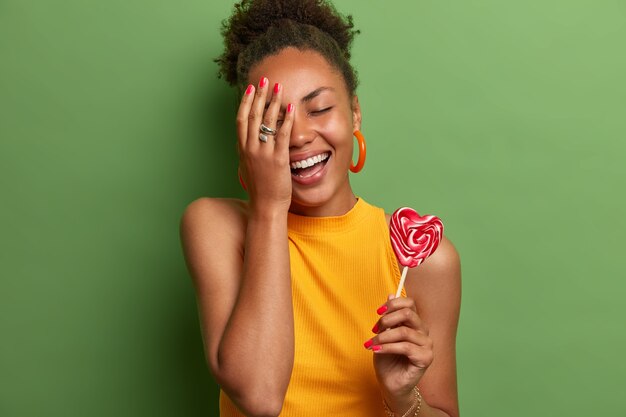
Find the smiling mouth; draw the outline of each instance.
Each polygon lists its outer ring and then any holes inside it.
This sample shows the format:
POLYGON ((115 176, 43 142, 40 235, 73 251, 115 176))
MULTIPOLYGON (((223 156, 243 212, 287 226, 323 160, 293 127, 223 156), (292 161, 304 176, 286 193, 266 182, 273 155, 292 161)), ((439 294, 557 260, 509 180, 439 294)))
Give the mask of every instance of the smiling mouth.
POLYGON ((307 178, 312 176, 321 171, 329 160, 330 154, 326 152, 307 159, 300 161, 290 163, 292 175, 302 178, 307 178))

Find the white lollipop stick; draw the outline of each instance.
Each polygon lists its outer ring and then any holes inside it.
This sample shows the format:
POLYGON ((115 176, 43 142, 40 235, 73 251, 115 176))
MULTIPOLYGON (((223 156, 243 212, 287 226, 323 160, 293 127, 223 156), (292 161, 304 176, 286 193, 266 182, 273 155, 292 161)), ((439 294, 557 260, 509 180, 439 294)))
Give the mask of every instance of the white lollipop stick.
POLYGON ((407 274, 409 268, 407 267, 409 266, 404 266, 400 281, 398 287, 395 297, 396 298, 400 297, 404 284, 407 274))

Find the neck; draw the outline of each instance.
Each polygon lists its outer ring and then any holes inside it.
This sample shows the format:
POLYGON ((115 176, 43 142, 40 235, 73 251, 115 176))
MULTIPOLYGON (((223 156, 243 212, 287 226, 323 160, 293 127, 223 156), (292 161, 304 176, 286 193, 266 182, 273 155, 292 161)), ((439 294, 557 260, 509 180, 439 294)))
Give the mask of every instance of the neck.
POLYGON ((353 208, 357 201, 357 199, 350 188, 349 193, 346 193, 342 196, 338 196, 325 204, 318 206, 307 206, 294 201, 292 201, 289 211, 294 214, 302 216, 315 217, 327 217, 340 216, 345 214, 353 208))

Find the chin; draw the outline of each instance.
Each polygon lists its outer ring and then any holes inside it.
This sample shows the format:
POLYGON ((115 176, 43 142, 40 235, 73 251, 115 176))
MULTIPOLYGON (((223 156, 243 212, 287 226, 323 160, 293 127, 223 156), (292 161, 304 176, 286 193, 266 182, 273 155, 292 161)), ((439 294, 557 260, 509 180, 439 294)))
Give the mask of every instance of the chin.
POLYGON ((320 184, 311 188, 294 187, 292 197, 292 202, 290 211, 296 214, 314 216, 336 216, 344 214, 351 208, 354 198, 350 185, 346 182, 345 186, 338 187, 330 184, 320 184))

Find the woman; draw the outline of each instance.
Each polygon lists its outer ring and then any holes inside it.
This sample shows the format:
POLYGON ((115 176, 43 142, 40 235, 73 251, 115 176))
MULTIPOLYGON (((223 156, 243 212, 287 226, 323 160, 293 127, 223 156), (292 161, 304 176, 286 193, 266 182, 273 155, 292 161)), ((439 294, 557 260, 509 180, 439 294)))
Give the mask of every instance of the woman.
POLYGON ((357 80, 348 56, 354 32, 351 17, 344 18, 325 0, 243 0, 223 27, 226 49, 218 61, 226 81, 241 88, 242 97, 236 118, 241 180, 248 193, 249 201, 203 197, 189 205, 182 219, 181 232, 185 256, 196 288, 207 362, 221 389, 220 416, 385 416, 459 416, 456 386, 455 342, 460 300, 460 270, 458 257, 451 243, 446 239, 425 263, 409 272, 405 297, 385 297, 398 287, 399 268, 389 242, 388 215, 354 196, 347 171, 361 169, 352 165, 353 133, 360 139, 361 109, 355 92, 357 80))

